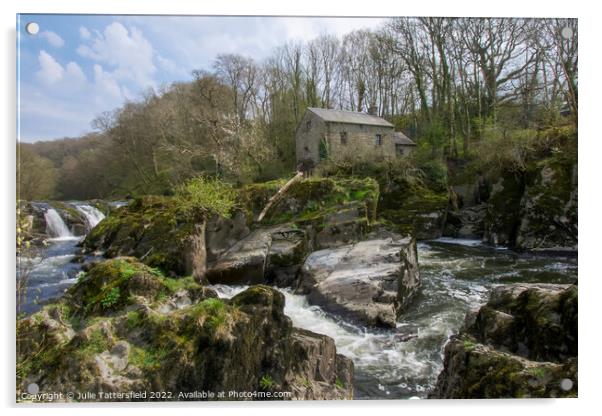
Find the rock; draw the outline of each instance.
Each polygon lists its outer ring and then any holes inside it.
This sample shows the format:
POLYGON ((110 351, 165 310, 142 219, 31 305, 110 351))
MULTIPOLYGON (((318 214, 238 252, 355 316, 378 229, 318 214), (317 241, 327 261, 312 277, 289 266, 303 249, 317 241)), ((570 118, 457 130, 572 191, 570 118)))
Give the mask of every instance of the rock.
POLYGON ((129 204, 113 211, 89 233, 83 243, 85 252, 104 251, 107 257, 132 256, 139 258, 147 265, 159 268, 168 274, 180 276, 192 275, 202 280, 206 266, 205 218, 198 216, 192 216, 179 211, 176 200, 168 197, 146 196, 135 200, 129 204))
MULTIPOLYGON (((337 354, 333 339, 326 336, 294 328, 284 312, 284 295, 271 287, 259 285, 250 288, 229 300, 206 298, 178 309, 167 309, 161 313, 163 302, 172 302, 174 298, 138 305, 127 305, 93 320, 81 320, 68 308, 59 308, 59 328, 71 328, 76 323, 76 335, 47 342, 52 331, 42 318, 50 313, 51 306, 17 323, 17 339, 24 342, 19 345, 17 360, 19 392, 30 383, 38 383, 41 392, 96 391, 110 392, 151 391, 173 392, 173 396, 165 396, 162 400, 203 400, 196 394, 200 391, 212 392, 214 400, 218 392, 291 392, 290 396, 276 397, 280 399, 351 399, 353 395, 353 362, 337 354), (37 334, 37 341, 22 338, 31 332, 37 334)), ((226 400, 250 400, 249 396, 232 396, 227 393, 226 400)), ((136 398, 120 397, 111 400, 136 400, 136 398)), ((168 287, 180 281, 172 279, 168 287)), ((68 297, 65 305, 70 306, 68 297)))
POLYGON ((335 249, 320 250, 309 255, 301 269, 297 292, 307 294, 309 302, 319 305, 327 311, 332 313, 346 316, 364 325, 375 326, 394 327, 398 316, 406 309, 420 284, 415 239, 399 237, 395 239, 391 238, 364 241, 335 249))
POLYGON ((562 364, 556 363, 531 361, 518 356, 499 351, 491 347, 464 339, 453 339, 445 347, 444 369, 440 375, 435 389, 429 397, 442 399, 503 398, 531 398, 576 397, 577 393, 577 359, 573 358, 562 364), (566 391, 561 388, 561 381, 569 378, 573 383, 572 389, 566 391))
POLYGON ((206 241, 207 261, 211 263, 215 261, 225 252, 240 240, 247 236, 250 232, 247 222, 247 216, 241 211, 235 211, 230 219, 216 215, 212 216, 207 222, 206 231, 206 241))
POLYGON ((333 338, 303 329, 294 328, 292 335, 292 350, 294 371, 290 374, 292 385, 298 399, 309 400, 317 396, 325 400, 342 399, 352 399, 351 390, 353 383, 353 364, 351 360, 337 353, 333 338))
POLYGON ((194 282, 193 278, 185 279, 171 279, 164 277, 160 272, 141 263, 134 258, 121 257, 94 264, 79 278, 77 283, 68 289, 66 297, 74 314, 81 316, 101 315, 115 312, 129 305, 149 305, 170 297, 176 305, 183 302, 182 298, 186 297, 197 300, 217 296, 214 292, 194 282))
POLYGON ((291 287, 296 278, 301 265, 307 255, 309 243, 307 238, 307 234, 302 230, 294 229, 282 229, 271 234, 272 239, 267 259, 266 270, 266 281, 271 284, 281 287, 291 287))
POLYGON ((206 277, 210 283, 235 284, 257 284, 265 282, 265 266, 271 242, 271 238, 272 229, 258 229, 236 243, 227 251, 207 270, 206 277))
POLYGON ((383 218, 391 222, 397 231, 404 234, 409 233, 416 236, 417 240, 426 240, 438 238, 442 236, 446 220, 448 204, 448 197, 447 193, 436 193, 427 189, 421 189, 408 193, 399 195, 399 199, 392 201, 390 196, 381 214, 383 218))
POLYGON ((556 251, 577 250, 577 208, 578 204, 577 173, 577 165, 571 157, 562 154, 528 162, 524 170, 519 172, 504 171, 493 187, 484 222, 484 239, 493 244, 502 244, 523 250, 545 250, 556 251))
POLYGON ((527 185, 521 201, 520 214, 521 220, 517 230, 516 247, 522 249, 537 250, 564 249, 568 248, 576 251, 578 242, 578 228, 577 211, 578 205, 577 164, 568 163, 562 159, 552 158, 537 163, 533 169, 527 173, 527 185))
POLYGON ((514 172, 503 172, 499 180, 493 185, 484 221, 484 240, 491 244, 498 245, 508 245, 513 247, 515 244, 516 236, 520 220, 519 214, 521 201, 524 190, 524 180, 522 174, 514 172))
MULTIPOLYGON (((460 210, 455 214, 457 217, 456 229, 454 235, 450 235, 456 238, 475 239, 481 239, 483 235, 484 221, 487 209, 487 204, 481 204, 479 205, 474 205, 460 210)), ((448 213, 448 221, 449 223, 450 213, 448 213)))
POLYGON ((432 396, 439 398, 490 398, 513 397, 576 397, 577 391, 577 287, 573 285, 535 284, 515 284, 494 288, 488 302, 476 312, 467 313, 466 325, 458 336, 452 338, 445 348, 444 367, 432 396), (570 379, 573 383, 573 389, 564 390, 559 386, 563 379, 570 379))

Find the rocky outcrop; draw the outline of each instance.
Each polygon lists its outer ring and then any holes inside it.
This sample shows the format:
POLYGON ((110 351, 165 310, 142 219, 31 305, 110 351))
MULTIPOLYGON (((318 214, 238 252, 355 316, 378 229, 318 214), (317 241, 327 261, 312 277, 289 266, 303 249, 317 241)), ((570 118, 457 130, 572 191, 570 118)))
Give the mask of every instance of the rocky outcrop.
POLYGON ((179 211, 176 200, 166 197, 146 196, 135 200, 129 204, 114 211, 97 225, 87 236, 83 243, 84 250, 88 252, 103 251, 106 257, 133 256, 139 258, 147 265, 159 268, 168 274, 182 276, 191 275, 200 280, 204 275, 206 264, 206 219, 202 217, 194 217, 179 211))
POLYGON ((445 229, 443 235, 447 237, 470 239, 480 239, 483 237, 484 221, 487 209, 487 204, 480 204, 463 208, 456 211, 448 211, 445 229))
POLYGON ((494 184, 484 223, 484 239, 490 243, 508 245, 517 249, 532 250, 577 250, 577 166, 572 159, 566 159, 559 156, 546 158, 530 164, 524 172, 503 172, 499 180, 494 184))
POLYGON ((236 243, 227 251, 207 270, 206 277, 210 283, 237 284, 257 284, 265 282, 265 267, 271 243, 271 229, 258 229, 236 243))
POLYGON ((382 218, 388 220, 396 231, 404 234, 409 233, 416 236, 417 240, 426 240, 438 238, 442 236, 446 220, 448 204, 448 194, 444 192, 442 193, 436 193, 426 188, 422 188, 404 193, 398 196, 398 200, 394 198, 395 193, 388 196, 380 214, 382 218))
POLYGON ((532 170, 527 172, 527 182, 520 206, 521 218, 516 237, 516 247, 522 249, 536 250, 541 249, 568 249, 577 250, 578 230, 577 210, 578 202, 577 165, 558 158, 551 158, 536 164, 532 170))
POLYGON ((458 336, 453 337, 445 348, 444 367, 432 396, 438 398, 576 397, 577 393, 577 287, 573 285, 531 284, 517 284, 494 288, 488 303, 475 312, 467 315, 466 325, 458 336))
POLYGON ((355 244, 333 249, 320 250, 310 254, 303 264, 300 274, 297 292, 307 294, 309 302, 319 305, 325 310, 351 319, 364 325, 373 326, 394 327, 398 317, 406 308, 420 285, 416 248, 416 244, 414 238, 397 236, 396 238, 363 241, 355 244))
POLYGON ((17 323, 17 359, 18 389, 24 391, 30 383, 37 383, 41 393, 80 391, 119 393, 134 391, 147 392, 142 396, 93 397, 92 401, 115 400, 151 400, 150 392, 162 391, 167 394, 153 400, 247 400, 267 398, 274 399, 352 399, 353 363, 337 353, 333 340, 325 336, 294 328, 284 312, 284 296, 275 289, 265 286, 253 286, 230 300, 218 299, 214 292, 190 279, 170 279, 136 260, 120 258, 106 261, 92 267, 59 303, 47 306, 39 312, 17 323), (290 392, 283 396, 270 395, 276 392, 290 392), (206 392, 210 397, 199 396, 198 392, 206 392))

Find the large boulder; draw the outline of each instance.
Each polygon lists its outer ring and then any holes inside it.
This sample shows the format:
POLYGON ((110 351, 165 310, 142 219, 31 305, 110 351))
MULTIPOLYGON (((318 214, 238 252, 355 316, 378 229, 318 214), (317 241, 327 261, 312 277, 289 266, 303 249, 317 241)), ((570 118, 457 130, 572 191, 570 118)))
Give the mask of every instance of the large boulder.
POLYGON ((397 238, 387 238, 364 241, 334 249, 326 249, 311 253, 304 262, 300 274, 297 292, 307 294, 309 302, 319 305, 329 312, 345 316, 364 325, 373 326, 394 327, 398 317, 406 308, 420 285, 415 238, 397 236, 397 238))
POLYGON ((271 243, 271 229, 257 229, 235 244, 228 250, 220 256, 216 262, 206 271, 206 277, 210 283, 235 284, 257 284, 265 282, 265 267, 271 243))
POLYGON ((453 337, 445 347, 444 368, 439 377, 433 396, 439 398, 490 398, 513 397, 575 397, 577 393, 577 287, 573 285, 535 284, 516 284, 494 288, 488 303, 475 312, 467 314, 466 325, 458 336, 453 337))
POLYGON ((353 395, 353 362, 338 354, 331 338, 292 327, 291 321, 284 313, 284 295, 275 289, 260 285, 251 287, 230 300, 219 299, 210 291, 192 280, 166 278, 151 272, 145 265, 128 260, 126 267, 116 272, 106 267, 95 269, 92 278, 84 278, 70 296, 17 323, 17 384, 20 398, 30 383, 37 383, 41 393, 61 393, 70 401, 66 393, 74 391, 104 392, 105 396, 88 397, 93 401, 172 400, 251 400, 264 398, 281 399, 351 399, 353 395), (94 310, 94 318, 81 314, 83 298, 98 288, 120 287, 130 300, 122 303, 109 297, 111 308, 100 307, 94 310), (117 395, 130 391, 143 392, 139 396, 117 395), (149 392, 167 392, 164 396, 152 398, 149 392), (134 278, 146 283, 133 285, 134 278))
POLYGON ((83 243, 84 250, 88 252, 103 251, 106 257, 132 256, 140 259, 149 266, 159 268, 168 274, 181 276, 192 275, 199 280, 204 276, 206 265, 206 219, 201 216, 196 216, 180 211, 176 199, 166 197, 146 196, 135 200, 126 206, 117 209, 100 222, 87 236, 83 243))
POLYGON ((257 228, 226 251, 214 262, 210 264, 206 273, 206 277, 210 283, 231 284, 252 284, 269 283, 282 287, 291 286, 297 277, 297 273, 311 246, 305 230, 283 226, 257 228))

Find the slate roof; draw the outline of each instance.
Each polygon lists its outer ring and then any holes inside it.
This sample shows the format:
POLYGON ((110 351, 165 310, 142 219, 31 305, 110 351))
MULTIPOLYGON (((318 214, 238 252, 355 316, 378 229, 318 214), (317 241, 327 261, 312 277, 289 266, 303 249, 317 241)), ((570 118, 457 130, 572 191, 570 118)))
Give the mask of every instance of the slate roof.
POLYGON ((364 113, 329 109, 308 107, 308 110, 312 112, 325 121, 330 122, 352 124, 358 124, 378 126, 389 127, 394 127, 391 123, 380 117, 364 113))
POLYGON ((416 146, 415 142, 414 142, 404 134, 401 132, 394 132, 393 135, 393 140, 395 144, 400 144, 405 145, 416 146))

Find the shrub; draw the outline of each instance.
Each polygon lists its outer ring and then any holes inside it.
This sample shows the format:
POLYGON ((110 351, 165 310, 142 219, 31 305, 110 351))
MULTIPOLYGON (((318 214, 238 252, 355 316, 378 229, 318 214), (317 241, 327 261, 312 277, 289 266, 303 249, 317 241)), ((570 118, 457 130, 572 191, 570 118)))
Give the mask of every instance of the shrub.
POLYGON ((188 180, 177 189, 177 197, 180 209, 189 214, 193 214, 209 212, 217 214, 225 217, 229 217, 235 204, 237 194, 232 185, 226 183, 216 178, 208 178, 203 176, 199 176, 188 180))

